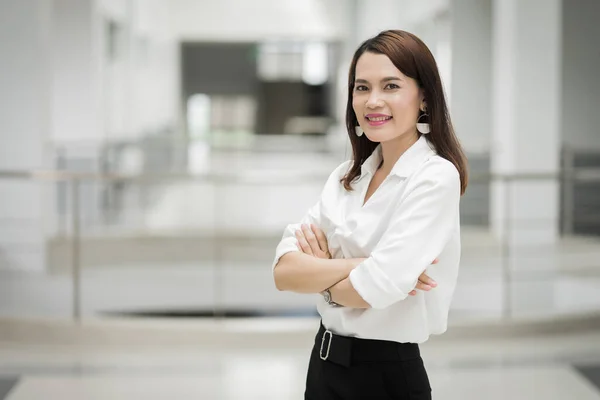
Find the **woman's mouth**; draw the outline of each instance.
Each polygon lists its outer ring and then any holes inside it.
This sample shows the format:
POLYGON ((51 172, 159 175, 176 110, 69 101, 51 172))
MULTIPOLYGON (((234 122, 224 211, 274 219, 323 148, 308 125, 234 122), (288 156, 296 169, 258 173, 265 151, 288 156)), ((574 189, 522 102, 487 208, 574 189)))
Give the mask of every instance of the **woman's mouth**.
POLYGON ((388 115, 378 114, 370 114, 365 116, 365 117, 367 121, 370 126, 378 126, 382 125, 386 123, 390 120, 392 119, 392 117, 388 115))

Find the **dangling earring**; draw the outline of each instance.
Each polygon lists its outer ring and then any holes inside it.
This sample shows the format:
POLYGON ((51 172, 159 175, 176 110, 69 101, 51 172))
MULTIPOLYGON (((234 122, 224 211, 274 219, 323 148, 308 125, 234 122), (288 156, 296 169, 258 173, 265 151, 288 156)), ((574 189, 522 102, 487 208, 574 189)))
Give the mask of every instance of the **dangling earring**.
POLYGON ((427 122, 418 122, 422 119, 420 118, 427 117, 428 119, 429 115, 424 111, 423 110, 423 114, 421 114, 417 120, 416 127, 418 131, 419 132, 423 134, 429 134, 430 132, 430 124, 427 122))
POLYGON ((361 137, 362 136, 364 132, 360 126, 356 126, 355 128, 355 132, 358 137, 361 137))

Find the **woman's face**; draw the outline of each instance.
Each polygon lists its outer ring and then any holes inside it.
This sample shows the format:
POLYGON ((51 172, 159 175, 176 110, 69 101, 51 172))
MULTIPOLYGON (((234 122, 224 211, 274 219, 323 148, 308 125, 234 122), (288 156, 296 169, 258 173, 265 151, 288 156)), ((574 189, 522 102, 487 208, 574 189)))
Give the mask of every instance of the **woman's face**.
POLYGON ((386 55, 366 52, 359 57, 356 67, 355 82, 353 93, 353 108, 360 126, 371 141, 380 143, 401 138, 406 139, 410 136, 418 136, 416 129, 416 123, 423 100, 422 92, 414 79, 406 76, 398 70, 386 55))

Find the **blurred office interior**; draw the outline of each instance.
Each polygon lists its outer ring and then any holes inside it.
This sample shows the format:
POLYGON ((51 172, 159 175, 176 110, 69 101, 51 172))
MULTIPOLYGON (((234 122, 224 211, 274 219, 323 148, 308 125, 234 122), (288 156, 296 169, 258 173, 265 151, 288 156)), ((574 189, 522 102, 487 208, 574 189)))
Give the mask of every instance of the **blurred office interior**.
POLYGON ((422 38, 437 58, 456 131, 469 158, 471 181, 461 204, 462 262, 447 333, 422 346, 436 399, 600 399, 600 51, 600 1, 591 0, 0 0, 0 399, 160 399, 168 397, 214 399, 301 399, 310 345, 319 323, 312 296, 276 291, 270 265, 285 224, 298 220, 317 199, 330 171, 351 155, 344 122, 349 60, 359 43, 385 29, 406 29, 422 38))

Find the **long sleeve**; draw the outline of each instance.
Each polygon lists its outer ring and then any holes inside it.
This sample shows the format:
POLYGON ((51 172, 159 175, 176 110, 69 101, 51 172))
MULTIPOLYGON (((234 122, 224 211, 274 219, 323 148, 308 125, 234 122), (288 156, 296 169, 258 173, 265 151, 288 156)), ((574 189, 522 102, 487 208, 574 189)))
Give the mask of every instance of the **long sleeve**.
POLYGON ((297 242, 295 235, 296 230, 300 229, 302 224, 314 224, 318 226, 327 233, 328 227, 322 223, 321 214, 321 209, 323 202, 330 201, 334 193, 339 192, 341 185, 339 181, 346 171, 349 165, 349 161, 346 161, 336 168, 330 175, 322 191, 319 201, 309 209, 300 222, 287 225, 284 230, 282 238, 275 251, 275 258, 272 265, 273 270, 282 256, 291 251, 298 251, 297 242))
POLYGON ((409 292, 416 286, 419 276, 443 250, 452 233, 459 228, 460 178, 458 172, 450 162, 431 164, 419 172, 419 176, 413 177, 414 185, 399 202, 391 218, 387 229, 369 257, 350 274, 350 282, 363 299, 376 309, 383 309, 407 297, 409 292))
POLYGON ((302 224, 314 224, 321 227, 320 216, 321 199, 316 204, 311 207, 299 223, 290 224, 286 226, 281 240, 276 248, 275 254, 275 258, 272 265, 273 270, 282 256, 291 251, 299 251, 297 244, 297 240, 295 236, 295 232, 300 229, 302 224))

